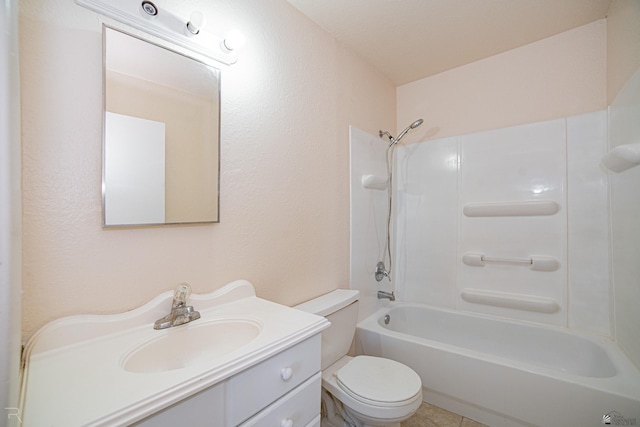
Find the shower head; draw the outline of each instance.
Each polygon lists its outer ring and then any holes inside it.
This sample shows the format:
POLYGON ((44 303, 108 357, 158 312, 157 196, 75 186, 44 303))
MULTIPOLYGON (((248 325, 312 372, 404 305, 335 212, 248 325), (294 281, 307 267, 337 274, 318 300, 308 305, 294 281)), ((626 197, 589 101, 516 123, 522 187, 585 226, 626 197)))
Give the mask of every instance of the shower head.
POLYGON ((414 129, 418 127, 423 124, 424 120, 422 119, 418 119, 409 126, 411 127, 409 128, 414 129))
POLYGON ((384 136, 388 137, 390 142, 389 147, 390 147, 396 144, 404 137, 407 132, 416 128, 423 124, 424 120, 422 119, 418 119, 409 126, 402 131, 396 139, 387 131, 380 130, 378 135, 382 138, 384 136))
POLYGON ((415 129, 421 125, 423 124, 424 120, 422 119, 418 119, 406 128, 399 134, 397 138, 392 138, 389 146, 391 146, 397 144, 406 134, 408 132, 411 130, 415 129))

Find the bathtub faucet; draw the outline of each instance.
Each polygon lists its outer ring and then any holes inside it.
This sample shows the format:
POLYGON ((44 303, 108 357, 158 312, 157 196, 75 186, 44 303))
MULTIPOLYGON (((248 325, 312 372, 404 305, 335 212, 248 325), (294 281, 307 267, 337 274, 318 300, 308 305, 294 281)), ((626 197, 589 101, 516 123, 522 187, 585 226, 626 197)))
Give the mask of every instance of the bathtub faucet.
POLYGON ((187 301, 191 292, 191 288, 189 284, 185 283, 180 283, 174 292, 172 305, 170 313, 162 318, 157 320, 154 324, 154 329, 159 330, 181 325, 200 318, 200 313, 194 310, 192 306, 187 306, 187 301))
POLYGON ((391 301, 395 301, 395 296, 393 290, 392 292, 378 291, 377 294, 377 298, 380 299, 388 299, 391 301))

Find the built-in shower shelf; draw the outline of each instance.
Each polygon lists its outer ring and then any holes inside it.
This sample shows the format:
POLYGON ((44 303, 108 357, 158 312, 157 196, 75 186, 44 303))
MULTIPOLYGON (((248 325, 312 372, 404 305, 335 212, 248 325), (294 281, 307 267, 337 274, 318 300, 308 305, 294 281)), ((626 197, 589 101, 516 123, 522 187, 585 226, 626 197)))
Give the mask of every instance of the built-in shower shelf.
POLYGON ((386 176, 373 175, 369 174, 364 174, 361 179, 361 182, 364 189, 386 190, 388 185, 388 180, 386 176))
POLYGON ((619 173, 635 166, 640 165, 640 142, 621 145, 614 148, 602 157, 602 164, 609 170, 616 173, 619 173))
POLYGON ((465 288, 461 292, 462 299, 470 303, 486 305, 521 310, 546 313, 556 313, 560 308, 559 304, 554 300, 550 298, 530 295, 518 294, 469 288, 465 288))
POLYGON ((466 203, 463 209, 464 215, 468 217, 493 217, 516 216, 546 216, 556 214, 560 209, 560 205, 556 202, 552 200, 536 200, 532 201, 503 202, 481 203, 466 203))

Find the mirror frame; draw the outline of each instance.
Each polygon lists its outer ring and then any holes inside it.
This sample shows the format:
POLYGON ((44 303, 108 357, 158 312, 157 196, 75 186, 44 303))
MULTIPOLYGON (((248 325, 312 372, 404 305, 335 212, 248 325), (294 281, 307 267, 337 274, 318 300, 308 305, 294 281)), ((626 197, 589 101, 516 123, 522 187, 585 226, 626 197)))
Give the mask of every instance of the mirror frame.
POLYGON ((103 23, 102 28, 102 142, 102 157, 101 161, 102 169, 102 186, 101 190, 102 198, 101 214, 102 220, 102 229, 123 228, 152 227, 162 226, 216 224, 214 223, 220 223, 220 179, 221 175, 220 168, 221 163, 220 158, 221 149, 220 145, 221 125, 221 70, 206 61, 199 58, 197 52, 190 52, 176 46, 168 46, 156 40, 152 40, 142 35, 138 35, 114 26, 103 23), (107 106, 107 53, 106 38, 107 30, 117 31, 118 32, 178 55, 197 62, 212 70, 217 78, 217 104, 218 102, 217 121, 217 188, 215 188, 217 201, 216 220, 211 220, 155 223, 121 224, 106 224, 106 128, 107 106))

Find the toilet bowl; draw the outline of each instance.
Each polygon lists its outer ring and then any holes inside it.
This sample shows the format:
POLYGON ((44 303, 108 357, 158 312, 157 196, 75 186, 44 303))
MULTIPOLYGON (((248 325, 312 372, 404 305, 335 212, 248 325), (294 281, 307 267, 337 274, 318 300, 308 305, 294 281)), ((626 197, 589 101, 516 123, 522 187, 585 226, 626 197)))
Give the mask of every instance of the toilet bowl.
POLYGON ((357 426, 393 426, 405 420, 415 413, 422 402, 422 390, 420 378, 416 373, 405 365, 388 359, 366 356, 359 356, 353 357, 345 356, 322 372, 322 387, 341 403, 345 412, 355 420, 362 423, 357 426))
POLYGON ((405 365, 389 359, 367 356, 347 356, 356 327, 358 291, 348 290, 337 290, 295 307, 305 311, 324 316, 331 322, 331 326, 322 333, 322 378, 324 414, 322 420, 323 427, 365 427, 374 426, 395 427, 415 413, 422 401, 422 386, 420 378, 417 373, 405 365))

